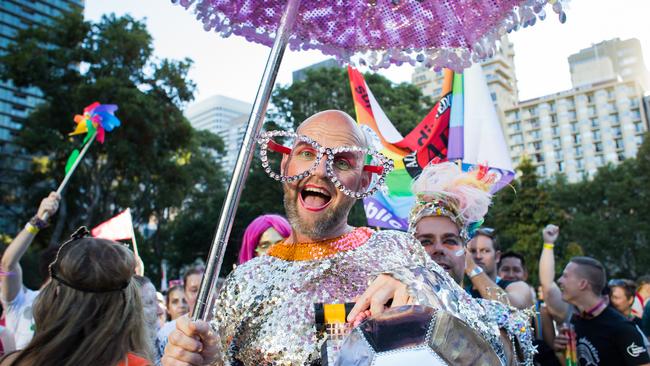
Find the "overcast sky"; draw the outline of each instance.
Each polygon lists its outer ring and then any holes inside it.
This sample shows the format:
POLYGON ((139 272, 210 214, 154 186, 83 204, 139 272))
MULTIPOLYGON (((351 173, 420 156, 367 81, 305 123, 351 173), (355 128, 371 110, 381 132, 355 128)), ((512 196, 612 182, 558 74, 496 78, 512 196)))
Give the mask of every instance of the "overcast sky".
MULTIPOLYGON (((220 94, 250 102, 254 99, 268 54, 269 48, 247 42, 242 38, 233 36, 225 40, 214 33, 205 32, 200 23, 194 19, 191 13, 167 0, 86 0, 86 18, 93 20, 99 20, 101 15, 113 12, 119 15, 128 13, 139 19, 145 19, 149 30, 154 38, 155 56, 178 59, 188 57, 195 61, 189 76, 199 85, 195 100, 202 100, 214 94, 220 94)), ((635 38, 640 40, 643 48, 646 65, 650 62, 650 0, 571 0, 567 12, 568 18, 566 24, 561 24, 548 6, 548 19, 533 26, 511 34, 511 39, 514 44, 516 69, 521 101, 571 88, 567 56, 600 41, 618 37, 622 39, 635 38)), ((323 55, 316 51, 304 52, 286 52, 277 82, 284 84, 291 83, 291 72, 325 59, 323 55)), ((393 67, 379 72, 395 82, 410 81, 412 70, 411 66, 393 67)))

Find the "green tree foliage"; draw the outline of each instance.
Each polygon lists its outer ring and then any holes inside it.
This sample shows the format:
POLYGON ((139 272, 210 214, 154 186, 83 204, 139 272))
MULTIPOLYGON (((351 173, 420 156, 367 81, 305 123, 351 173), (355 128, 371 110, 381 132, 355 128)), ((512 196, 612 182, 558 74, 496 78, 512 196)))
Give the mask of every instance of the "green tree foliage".
MULTIPOLYGON (((274 112, 270 117, 277 121, 289 121, 295 127, 308 117, 320 111, 328 109, 339 109, 355 117, 354 107, 347 70, 343 68, 323 68, 307 71, 305 80, 295 82, 290 85, 277 87, 272 96, 272 102, 275 108, 274 112)), ((430 97, 423 97, 419 89, 410 83, 395 84, 386 78, 378 74, 365 73, 364 77, 368 86, 388 117, 398 130, 404 135, 411 131, 426 115, 433 105, 430 97)))
POLYGON ((196 132, 182 115, 181 107, 193 98, 195 85, 186 77, 192 60, 157 60, 153 57, 152 39, 143 22, 129 17, 104 16, 98 23, 84 22, 82 13, 69 13, 59 19, 50 27, 29 29, 21 32, 1 60, 0 77, 5 80, 11 79, 18 86, 36 86, 43 92, 44 100, 27 119, 16 141, 28 153, 40 158, 23 177, 23 187, 29 187, 13 204, 23 205, 26 215, 33 214, 38 201, 62 181, 67 155, 80 144, 81 138, 67 136, 74 127, 73 116, 95 101, 119 105, 117 114, 123 125, 107 135, 105 144, 94 143, 68 185, 58 214, 55 218, 50 243, 58 243, 79 225, 94 226, 130 206, 137 226, 155 218, 160 229, 151 239, 139 242, 144 262, 155 268, 163 256, 173 255, 180 260, 195 254, 190 248, 208 247, 210 235, 201 236, 203 231, 183 228, 188 235, 162 235, 168 232, 167 226, 174 217, 184 218, 183 225, 202 229, 207 220, 217 221, 210 205, 219 206, 218 202, 223 196, 223 176, 214 159, 215 154, 223 149, 221 140, 215 135, 205 132, 196 132))
POLYGON ((541 231, 547 224, 552 223, 562 226, 564 222, 562 213, 560 208, 540 185, 535 169, 530 160, 524 159, 517 168, 519 175, 514 181, 511 187, 506 187, 496 195, 494 202, 487 216, 485 225, 496 228, 502 251, 511 250, 521 253, 525 257, 531 283, 536 283, 538 276, 538 263, 542 245, 542 238, 541 231))
POLYGON ((634 279, 649 272, 650 254, 648 250, 650 243, 650 189, 648 183, 650 176, 650 141, 646 138, 639 150, 636 159, 629 159, 616 166, 610 164, 600 168, 591 180, 587 180, 574 184, 556 184, 550 187, 554 201, 562 204, 568 214, 568 221, 561 234, 564 241, 579 243, 586 255, 592 256, 602 261, 608 270, 609 277, 622 277, 634 279))

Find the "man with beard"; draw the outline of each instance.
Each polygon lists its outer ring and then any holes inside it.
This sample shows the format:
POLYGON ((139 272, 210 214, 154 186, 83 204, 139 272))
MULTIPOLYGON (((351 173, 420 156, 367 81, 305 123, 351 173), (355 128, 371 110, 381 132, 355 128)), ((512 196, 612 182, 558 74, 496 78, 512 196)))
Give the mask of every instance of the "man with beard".
POLYGON ((215 363, 230 365, 306 365, 319 363, 321 346, 325 340, 324 334, 317 332, 314 319, 314 303, 344 303, 359 299, 347 319, 352 320, 359 314, 369 309, 372 314, 381 314, 391 299, 392 308, 411 303, 425 305, 450 313, 470 326, 493 348, 504 364, 508 361, 504 345, 498 337, 498 323, 487 318, 487 312, 476 304, 444 271, 429 258, 412 236, 396 231, 375 232, 365 227, 355 228, 348 225, 348 215, 355 200, 373 192, 373 183, 381 184, 391 166, 387 159, 368 149, 366 138, 351 117, 341 111, 325 111, 312 116, 302 123, 295 134, 282 131, 265 132, 260 138, 262 164, 269 176, 283 183, 286 214, 292 226, 292 236, 270 248, 266 256, 257 257, 240 266, 229 275, 217 299, 212 323, 191 322, 186 318, 179 319, 176 329, 170 336, 163 360, 164 365, 203 365, 215 363), (272 170, 269 150, 282 153, 280 172, 272 170))

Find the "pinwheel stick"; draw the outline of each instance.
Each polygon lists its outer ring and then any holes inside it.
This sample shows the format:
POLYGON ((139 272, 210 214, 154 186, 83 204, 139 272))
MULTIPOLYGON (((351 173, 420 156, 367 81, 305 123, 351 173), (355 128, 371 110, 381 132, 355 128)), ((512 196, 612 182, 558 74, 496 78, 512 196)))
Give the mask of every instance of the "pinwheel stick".
MULTIPOLYGON (((90 146, 95 141, 97 134, 95 131, 88 141, 84 146, 80 152, 78 157, 68 171, 56 191, 56 193, 60 195, 62 193, 71 177, 74 173, 77 167, 82 160, 88 150, 90 146)), ((47 211, 42 218, 45 222, 49 217, 47 211)))
POLYGON ((202 280, 192 318, 196 320, 208 320, 209 316, 208 308, 216 294, 216 281, 221 268, 237 208, 254 153, 254 142, 262 127, 266 110, 286 46, 296 19, 301 0, 288 0, 285 10, 276 32, 276 37, 268 58, 252 110, 247 123, 247 127, 224 202, 221 211, 216 232, 211 247, 206 265, 206 270, 202 280))

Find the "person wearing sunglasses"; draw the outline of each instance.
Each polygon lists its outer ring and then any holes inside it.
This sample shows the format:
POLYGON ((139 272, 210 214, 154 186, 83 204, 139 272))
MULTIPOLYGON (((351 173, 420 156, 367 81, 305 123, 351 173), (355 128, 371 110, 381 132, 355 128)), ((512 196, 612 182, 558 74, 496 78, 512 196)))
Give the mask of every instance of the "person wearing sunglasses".
POLYGON ((134 279, 136 261, 133 253, 124 245, 110 240, 88 237, 89 231, 83 226, 66 242, 59 247, 55 260, 49 265, 50 281, 43 287, 34 304, 35 333, 29 344, 22 350, 7 356, 0 362, 0 366, 20 366, 27 365, 60 366, 95 365, 118 366, 142 366, 153 365, 149 361, 151 348, 147 336, 142 303, 138 285, 134 279))
MULTIPOLYGON (((390 230, 380 231, 348 225, 348 216, 356 200, 368 197, 383 186, 387 175, 393 169, 392 160, 374 150, 370 139, 351 117, 344 112, 332 110, 318 113, 304 121, 295 132, 283 131, 267 131, 258 137, 261 166, 269 177, 281 183, 284 191, 284 206, 291 230, 289 237, 271 247, 265 255, 256 257, 237 267, 226 280, 213 308, 214 320, 209 323, 179 318, 165 350, 163 365, 193 364, 202 365, 217 363, 254 365, 261 364, 285 364, 300 365, 321 362, 320 350, 324 335, 317 330, 314 307, 316 303, 329 304, 356 303, 344 319, 351 322, 361 313, 368 311, 378 315, 388 308, 417 303, 451 311, 463 320, 476 315, 472 310, 460 312, 456 300, 470 297, 456 284, 426 254, 419 243, 409 234, 390 230), (434 283, 426 283, 422 279, 425 274, 434 283)), ((495 339, 491 331, 485 331, 485 338, 495 339)), ((478 327, 479 322, 467 322, 478 327)))

